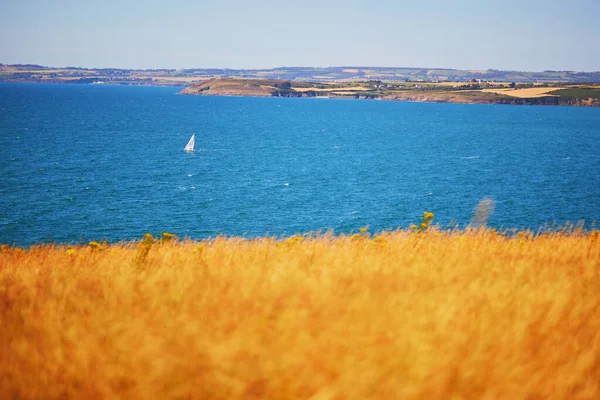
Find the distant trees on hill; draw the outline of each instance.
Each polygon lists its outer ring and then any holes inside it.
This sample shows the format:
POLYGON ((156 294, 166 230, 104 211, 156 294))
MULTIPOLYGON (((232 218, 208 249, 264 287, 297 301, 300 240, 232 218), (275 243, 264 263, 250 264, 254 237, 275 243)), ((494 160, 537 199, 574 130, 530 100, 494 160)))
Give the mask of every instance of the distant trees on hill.
POLYGON ((287 90, 291 89, 292 86, 290 81, 281 81, 283 82, 278 82, 272 85, 278 89, 287 90))

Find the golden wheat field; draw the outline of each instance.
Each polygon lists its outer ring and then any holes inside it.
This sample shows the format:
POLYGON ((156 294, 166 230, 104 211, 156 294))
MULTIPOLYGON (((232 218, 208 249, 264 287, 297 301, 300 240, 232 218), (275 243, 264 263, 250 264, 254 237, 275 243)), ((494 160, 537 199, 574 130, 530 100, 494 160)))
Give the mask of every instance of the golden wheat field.
POLYGON ((112 244, 93 242, 81 246, 41 245, 25 249, 3 246, 0 255, 0 399, 513 399, 600 399, 600 247, 597 231, 504 235, 488 229, 453 231, 430 229, 423 232, 397 231, 371 235, 365 230, 356 235, 315 234, 304 237, 243 239, 220 237, 203 241, 180 240, 167 234, 157 240, 148 235, 139 242, 112 244))

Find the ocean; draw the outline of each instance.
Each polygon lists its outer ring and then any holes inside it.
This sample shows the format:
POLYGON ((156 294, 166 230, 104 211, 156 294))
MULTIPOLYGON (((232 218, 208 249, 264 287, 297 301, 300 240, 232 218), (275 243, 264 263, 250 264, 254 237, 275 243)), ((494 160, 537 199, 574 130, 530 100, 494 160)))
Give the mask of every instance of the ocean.
POLYGON ((472 221, 476 206, 483 199, 492 198, 495 206, 487 225, 498 229, 557 228, 569 222, 582 223, 590 229, 600 218, 600 108, 418 103, 363 100, 178 96, 180 88, 65 84, 0 84, 0 243, 26 246, 44 242, 69 243, 106 239, 112 242, 141 238, 145 232, 155 235, 165 232, 196 239, 218 236, 281 236, 331 230, 335 233, 352 233, 367 225, 371 232, 410 227, 427 211, 435 213, 434 222, 445 228, 464 227, 472 221), (194 132, 196 136, 196 151, 188 154, 182 150, 194 132))

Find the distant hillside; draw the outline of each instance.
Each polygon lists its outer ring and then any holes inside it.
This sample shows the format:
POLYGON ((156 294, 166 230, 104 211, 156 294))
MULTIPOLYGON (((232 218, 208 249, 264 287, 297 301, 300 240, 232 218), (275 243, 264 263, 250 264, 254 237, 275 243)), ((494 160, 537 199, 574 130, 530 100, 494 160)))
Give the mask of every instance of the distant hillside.
POLYGON ((255 96, 268 97, 272 96, 289 97, 300 97, 292 95, 295 93, 291 88, 291 81, 259 79, 244 79, 222 78, 214 78, 187 88, 181 91, 180 94, 196 94, 209 95, 232 96, 255 96))
POLYGON ((146 85, 168 85, 189 86, 213 78, 232 78, 303 81, 318 82, 346 82, 378 80, 388 82, 476 82, 555 83, 600 83, 600 72, 552 71, 537 72, 488 70, 463 70, 439 68, 373 67, 344 66, 338 67, 284 67, 268 69, 208 69, 204 68, 190 69, 159 69, 141 70, 106 68, 100 69, 91 69, 72 67, 58 68, 27 64, 9 65, 0 64, 0 82, 44 82, 77 83, 100 83, 146 85))
POLYGON ((316 68, 303 68, 292 67, 260 71, 262 78, 321 81, 345 81, 368 80, 430 82, 469 82, 473 80, 487 82, 514 82, 519 83, 552 82, 583 83, 600 82, 600 71, 594 72, 555 71, 534 72, 489 70, 469 70, 417 68, 375 67, 338 67, 316 68))

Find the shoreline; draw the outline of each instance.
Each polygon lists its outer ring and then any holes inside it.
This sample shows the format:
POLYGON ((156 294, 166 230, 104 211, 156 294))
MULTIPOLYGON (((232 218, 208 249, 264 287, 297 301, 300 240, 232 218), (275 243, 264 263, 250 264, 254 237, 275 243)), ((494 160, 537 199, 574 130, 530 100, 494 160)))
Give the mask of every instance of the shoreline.
MULTIPOLYGON (((189 86, 176 85, 172 82, 165 84, 154 82, 129 82, 83 83, 57 80, 49 81, 33 81, 29 80, 15 81, 0 81, 0 84, 38 84, 112 86, 169 87, 180 89, 176 94, 189 95, 230 97, 281 97, 360 100, 375 100, 420 103, 478 104, 497 105, 522 105, 590 107, 600 107, 600 88, 596 85, 560 85, 565 87, 556 90, 567 90, 580 89, 598 92, 595 97, 574 97, 570 96, 565 101, 564 96, 554 95, 531 97, 514 97, 486 91, 456 90, 404 90, 390 94, 381 93, 377 95, 367 94, 361 91, 350 94, 337 94, 333 92, 324 91, 317 95, 307 91, 296 91, 282 95, 280 93, 266 92, 259 93, 255 92, 232 90, 223 91, 219 89, 204 90, 193 92, 194 88, 215 81, 247 81, 249 80, 226 78, 216 78, 207 80, 195 85, 189 86)), ((344 85, 348 83, 329 83, 329 85, 344 85)), ((297 82, 290 82, 305 85, 315 83, 297 82)), ((353 82, 350 84, 356 84, 365 82, 353 82)))
POLYGON ((179 94, 186 95, 219 96, 276 97, 359 99, 439 103, 472 104, 544 105, 555 105, 589 107, 600 107, 600 88, 588 85, 532 86, 534 85, 520 86, 511 83, 491 91, 488 84, 475 84, 448 86, 432 84, 405 83, 395 84, 378 81, 339 83, 323 83, 257 79, 220 78, 210 79, 198 84, 184 88, 179 94), (532 96, 527 95, 535 91, 532 96))

